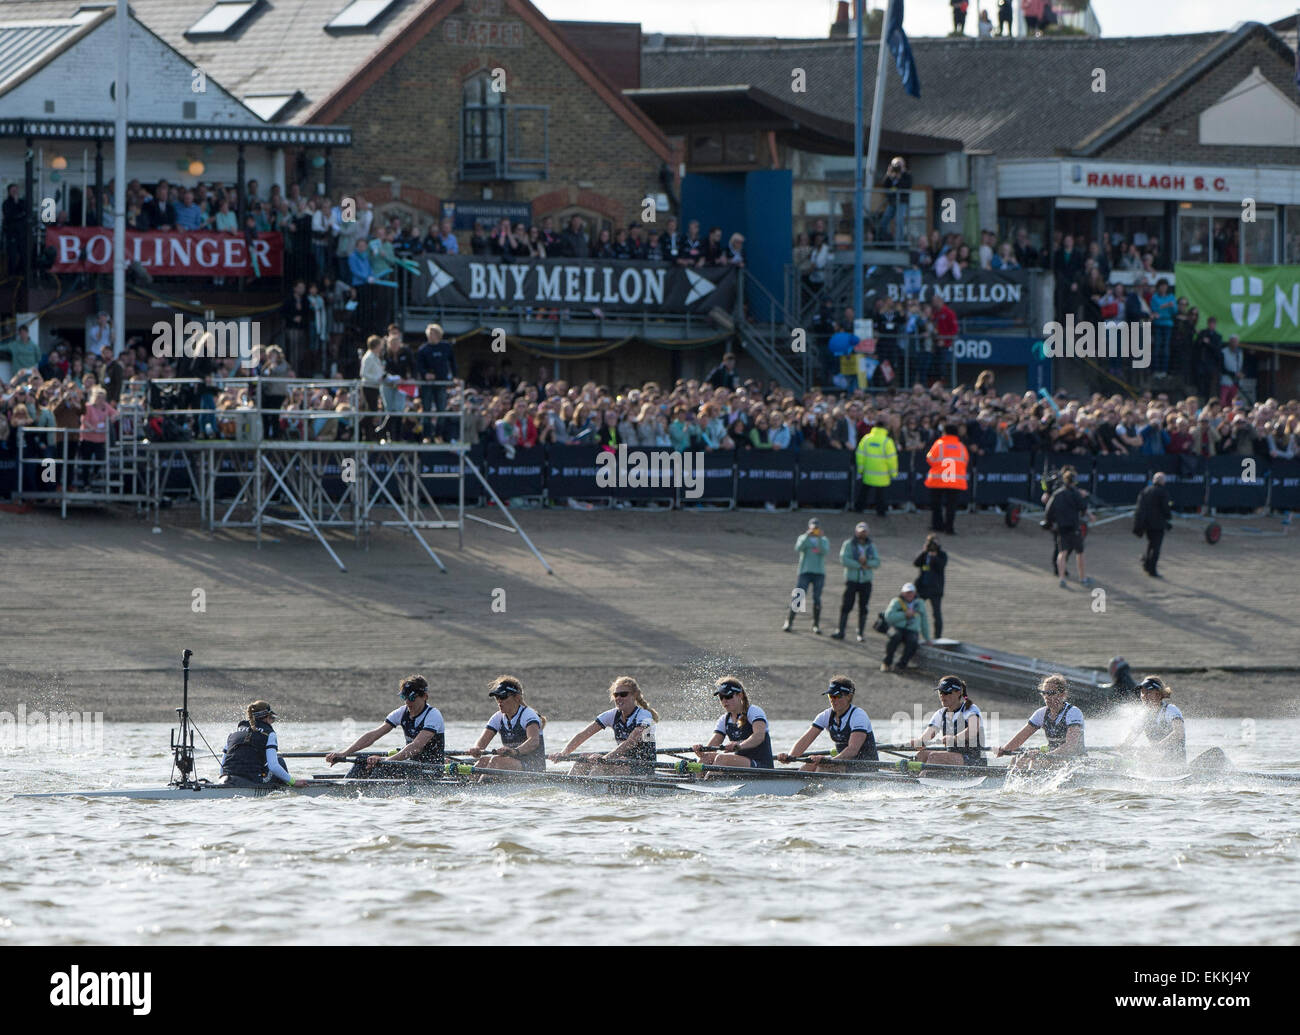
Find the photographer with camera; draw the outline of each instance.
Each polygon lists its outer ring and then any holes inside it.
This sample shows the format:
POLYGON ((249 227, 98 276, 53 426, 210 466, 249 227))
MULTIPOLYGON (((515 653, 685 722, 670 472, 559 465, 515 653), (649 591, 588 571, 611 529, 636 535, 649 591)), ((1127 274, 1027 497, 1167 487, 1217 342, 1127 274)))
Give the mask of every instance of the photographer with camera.
POLYGON ((923 600, 929 601, 934 617, 934 635, 936 639, 942 637, 943 621, 941 608, 944 591, 944 574, 948 557, 934 533, 927 536, 922 552, 916 558, 913 563, 919 570, 916 582, 919 597, 923 600))
POLYGON ((1070 552, 1076 553, 1080 581, 1083 586, 1092 586, 1092 580, 1086 575, 1084 555, 1084 542, 1080 524, 1087 518, 1088 504, 1086 497, 1076 488, 1077 474, 1073 467, 1062 471, 1060 487, 1053 492, 1047 503, 1045 518, 1047 525, 1055 528, 1057 537, 1057 548, 1056 562, 1060 588, 1067 588, 1066 568, 1070 552))

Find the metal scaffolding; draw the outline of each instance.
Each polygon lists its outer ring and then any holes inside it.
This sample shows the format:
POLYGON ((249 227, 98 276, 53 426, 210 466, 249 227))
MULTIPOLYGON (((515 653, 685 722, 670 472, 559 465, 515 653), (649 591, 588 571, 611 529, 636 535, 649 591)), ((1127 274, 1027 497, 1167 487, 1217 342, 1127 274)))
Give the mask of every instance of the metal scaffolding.
MULTIPOLYGON (((239 421, 236 440, 213 438, 159 441, 160 420, 215 422, 219 413, 210 409, 152 409, 145 400, 123 404, 105 459, 91 462, 96 476, 84 486, 75 486, 70 476, 77 464, 64 435, 61 456, 47 457, 50 447, 33 441, 34 429, 22 429, 19 436, 19 500, 59 503, 65 518, 68 506, 134 502, 141 513, 151 510, 155 527, 160 524, 161 510, 178 498, 197 502, 203 529, 209 530, 253 528, 259 550, 267 528, 290 528, 314 536, 342 572, 348 570, 326 534, 335 529, 348 532, 358 548, 368 548, 373 528, 404 528, 444 574, 448 570, 423 533, 430 530, 457 530, 457 548, 463 548, 465 521, 472 520, 518 535, 549 574, 554 572, 468 454, 463 411, 433 411, 422 417, 456 419, 458 431, 450 443, 361 440, 359 412, 266 409, 261 406, 262 379, 251 379, 257 406, 219 412, 221 421, 239 421), (466 479, 473 479, 509 523, 496 522, 466 511, 466 479), (345 422, 354 437, 343 441, 309 441, 308 424, 319 420, 345 422), (264 420, 292 420, 302 433, 300 439, 263 439, 264 420)), ((349 388, 360 398, 357 384, 334 381, 330 389, 349 388)), ((293 381, 295 387, 309 389, 311 382, 293 381)))

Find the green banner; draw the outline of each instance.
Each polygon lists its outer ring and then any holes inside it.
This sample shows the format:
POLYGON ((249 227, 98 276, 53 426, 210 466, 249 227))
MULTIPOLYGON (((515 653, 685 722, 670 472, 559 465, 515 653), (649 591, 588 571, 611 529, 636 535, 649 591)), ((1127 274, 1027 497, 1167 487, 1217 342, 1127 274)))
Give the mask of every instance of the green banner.
POLYGON ((1244 343, 1300 344, 1300 266, 1259 266, 1228 264, 1177 264, 1175 269, 1176 293, 1189 299, 1189 304, 1199 310, 1201 327, 1208 316, 1217 316, 1217 330, 1225 339, 1234 334, 1244 343))

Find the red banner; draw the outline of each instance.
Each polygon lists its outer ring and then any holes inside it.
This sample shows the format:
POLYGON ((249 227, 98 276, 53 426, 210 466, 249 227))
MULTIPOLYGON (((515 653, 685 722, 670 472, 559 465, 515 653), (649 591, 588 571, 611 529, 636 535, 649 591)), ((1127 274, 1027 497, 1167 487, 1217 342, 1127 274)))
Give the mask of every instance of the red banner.
MULTIPOLYGON (((144 232, 127 230, 127 261, 138 263, 153 275, 206 277, 217 276, 281 276, 283 272, 283 239, 280 233, 259 233, 250 247, 242 235, 204 231, 144 232)), ((55 248, 54 272, 112 273, 113 230, 103 228, 53 227, 46 230, 46 242, 55 248)))

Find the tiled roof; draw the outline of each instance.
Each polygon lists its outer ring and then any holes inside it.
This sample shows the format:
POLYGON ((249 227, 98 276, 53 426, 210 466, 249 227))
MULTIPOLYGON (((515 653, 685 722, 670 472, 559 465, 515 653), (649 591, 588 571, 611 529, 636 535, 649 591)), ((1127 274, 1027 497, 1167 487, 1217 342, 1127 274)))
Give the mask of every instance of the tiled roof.
POLYGON ((0 9, 0 94, 50 59, 102 17, 98 14, 74 18, 78 5, 59 4, 60 12, 53 16, 36 9, 37 5, 24 5, 19 8, 0 9))
MULTIPOLYGON (((299 119, 312 105, 326 98, 387 42, 396 37, 427 6, 428 0, 399 0, 391 13, 371 31, 327 33, 323 27, 349 4, 352 0, 272 0, 244 23, 232 37, 189 39, 184 33, 215 5, 215 0, 130 0, 130 8, 136 19, 237 96, 303 93, 306 103, 293 106, 291 121, 299 119)), ((24 20, 69 18, 82 6, 85 0, 38 0, 20 5, 24 20)), ((0 3, 0 23, 6 20, 4 6, 0 3)))
MULTIPOLYGON (((923 90, 919 101, 904 94, 898 75, 890 67, 885 100, 885 128, 896 131, 963 140, 967 150, 990 150, 1002 157, 1042 157, 1070 152, 1121 116, 1139 111, 1184 70, 1251 30, 1268 30, 1254 24, 1239 31, 1138 38, 972 39, 921 38, 911 41, 923 90), (1094 93, 1091 87, 1094 68, 1106 69, 1106 92, 1094 93)), ((752 85, 821 115, 850 122, 853 118, 854 53, 852 40, 786 41, 780 44, 707 41, 703 46, 681 45, 671 37, 662 45, 642 48, 642 88, 737 84, 752 85), (792 70, 804 68, 807 92, 792 92, 792 70)), ((864 111, 870 112, 878 43, 864 47, 865 87, 864 111)))

